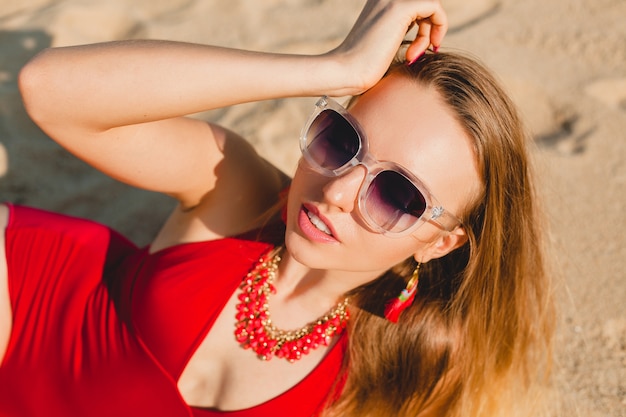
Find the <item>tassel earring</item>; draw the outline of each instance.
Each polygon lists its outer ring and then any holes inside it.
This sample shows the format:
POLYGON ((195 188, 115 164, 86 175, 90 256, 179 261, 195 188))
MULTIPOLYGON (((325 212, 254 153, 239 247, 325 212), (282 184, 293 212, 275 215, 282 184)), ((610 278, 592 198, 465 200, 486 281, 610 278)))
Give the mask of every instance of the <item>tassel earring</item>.
POLYGON ((404 310, 412 304, 416 294, 418 286, 419 278, 418 274, 421 263, 418 263, 414 271, 412 276, 407 285, 398 296, 394 298, 386 305, 384 316, 390 321, 396 324, 400 315, 404 310))

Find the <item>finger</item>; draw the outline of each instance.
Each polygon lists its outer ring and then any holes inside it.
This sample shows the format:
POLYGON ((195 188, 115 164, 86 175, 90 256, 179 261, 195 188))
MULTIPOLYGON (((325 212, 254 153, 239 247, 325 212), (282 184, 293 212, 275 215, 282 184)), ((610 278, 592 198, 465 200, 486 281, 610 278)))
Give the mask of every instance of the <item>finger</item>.
POLYGON ((431 44, 435 47, 439 47, 448 29, 448 21, 446 13, 441 8, 441 12, 437 12, 430 16, 429 20, 431 24, 430 35, 430 40, 431 44))
POLYGON ((416 37, 412 43, 408 46, 406 53, 406 58, 407 62, 412 63, 422 55, 431 43, 431 29, 432 27, 430 21, 426 20, 421 20, 423 21, 418 22, 418 31, 416 37))

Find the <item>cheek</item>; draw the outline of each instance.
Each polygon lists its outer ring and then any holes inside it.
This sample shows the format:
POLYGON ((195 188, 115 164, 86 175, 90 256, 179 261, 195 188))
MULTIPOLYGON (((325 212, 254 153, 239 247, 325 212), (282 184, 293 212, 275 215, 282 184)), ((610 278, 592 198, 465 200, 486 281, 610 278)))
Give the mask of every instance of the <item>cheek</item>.
POLYGON ((324 177, 303 167, 302 160, 297 168, 290 185, 287 202, 287 211, 286 216, 288 226, 290 222, 295 222, 299 211, 303 202, 308 201, 316 201, 324 184, 324 177))
POLYGON ((406 260, 423 251, 427 248, 428 244, 419 241, 409 236, 400 238, 390 238, 379 234, 359 233, 358 243, 352 247, 352 254, 351 259, 355 264, 359 263, 361 268, 365 270, 377 270, 384 271, 406 260))
POLYGON ((287 204, 291 212, 295 205, 295 207, 299 206, 301 202, 304 195, 308 195, 312 186, 311 184, 312 182, 309 174, 301 167, 302 163, 300 162, 297 168, 290 185, 287 204))

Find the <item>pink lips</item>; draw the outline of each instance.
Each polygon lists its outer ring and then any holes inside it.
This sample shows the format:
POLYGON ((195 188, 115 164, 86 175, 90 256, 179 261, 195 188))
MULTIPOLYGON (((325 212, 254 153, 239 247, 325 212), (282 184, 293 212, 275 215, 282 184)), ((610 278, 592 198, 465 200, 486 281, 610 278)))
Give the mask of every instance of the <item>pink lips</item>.
POLYGON ((332 227, 326 219, 322 216, 320 214, 316 207, 309 205, 302 206, 298 214, 298 224, 303 234, 312 241, 323 243, 337 243, 338 239, 335 237, 335 233, 332 227), (320 230, 312 223, 306 212, 310 212, 321 219, 331 231, 331 235, 327 234, 320 230))

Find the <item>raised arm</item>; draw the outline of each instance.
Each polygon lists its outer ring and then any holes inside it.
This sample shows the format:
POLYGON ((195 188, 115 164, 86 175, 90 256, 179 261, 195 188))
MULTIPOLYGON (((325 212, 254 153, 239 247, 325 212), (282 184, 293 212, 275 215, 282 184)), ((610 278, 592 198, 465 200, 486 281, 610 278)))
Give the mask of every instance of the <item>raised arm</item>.
POLYGON ((438 45, 446 29, 445 16, 438 1, 371 1, 366 4, 357 23, 344 42, 335 50, 316 56, 288 55, 253 52, 203 45, 162 41, 125 41, 45 50, 27 64, 20 75, 20 85, 25 105, 30 115, 47 134, 80 158, 113 177, 136 186, 171 194, 187 206, 192 206, 215 185, 218 163, 232 164, 223 159, 226 142, 232 142, 234 164, 245 165, 254 155, 242 139, 231 133, 203 122, 182 117, 189 114, 239 103, 282 97, 355 94, 364 91, 380 79, 409 27, 416 22, 420 24, 419 36, 408 53, 411 60, 430 44, 438 45))

